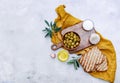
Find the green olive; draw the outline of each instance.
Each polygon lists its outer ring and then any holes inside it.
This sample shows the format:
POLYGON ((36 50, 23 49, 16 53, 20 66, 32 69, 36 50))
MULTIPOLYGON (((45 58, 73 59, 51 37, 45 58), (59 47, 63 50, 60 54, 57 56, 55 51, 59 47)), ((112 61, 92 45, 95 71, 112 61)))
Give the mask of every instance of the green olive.
POLYGON ((74 43, 71 44, 74 45, 74 43))
POLYGON ((77 41, 76 45, 80 44, 78 43, 77 41))
POLYGON ((74 39, 74 41, 77 41, 77 39, 74 39))
POLYGON ((71 46, 71 50, 72 49, 75 47, 71 46))
POLYGON ((72 40, 69 40, 70 43, 72 43, 72 40))
POLYGON ((67 38, 67 35, 65 35, 65 38, 67 38))
POLYGON ((74 45, 74 49, 76 46, 77 45, 74 45))
POLYGON ((67 46, 67 44, 64 45, 67 46))

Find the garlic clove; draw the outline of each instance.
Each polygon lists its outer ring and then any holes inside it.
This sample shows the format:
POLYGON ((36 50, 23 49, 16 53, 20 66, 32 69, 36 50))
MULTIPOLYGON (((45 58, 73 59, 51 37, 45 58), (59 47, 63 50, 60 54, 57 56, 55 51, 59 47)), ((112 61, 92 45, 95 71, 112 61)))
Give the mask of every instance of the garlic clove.
POLYGON ((56 54, 51 54, 49 55, 53 58, 56 58, 56 54))

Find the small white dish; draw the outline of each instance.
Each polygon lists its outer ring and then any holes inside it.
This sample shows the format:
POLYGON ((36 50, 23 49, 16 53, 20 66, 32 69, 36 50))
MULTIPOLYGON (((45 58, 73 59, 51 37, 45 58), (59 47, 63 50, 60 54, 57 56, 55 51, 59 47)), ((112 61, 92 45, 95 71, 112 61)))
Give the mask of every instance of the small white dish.
POLYGON ((95 44, 99 43, 100 39, 100 36, 98 34, 94 33, 92 33, 89 40, 91 44, 95 44))
POLYGON ((88 31, 93 29, 94 25, 93 21, 89 20, 85 20, 84 22, 83 20, 83 29, 87 30, 88 31))

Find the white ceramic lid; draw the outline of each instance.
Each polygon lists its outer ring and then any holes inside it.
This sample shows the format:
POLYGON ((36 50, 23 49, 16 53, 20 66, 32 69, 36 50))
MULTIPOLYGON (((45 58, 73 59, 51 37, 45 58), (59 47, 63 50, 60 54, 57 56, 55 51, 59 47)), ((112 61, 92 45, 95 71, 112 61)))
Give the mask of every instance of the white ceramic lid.
POLYGON ((83 29, 88 30, 92 30, 94 26, 94 23, 90 20, 85 20, 83 23, 83 29))
POLYGON ((91 44, 95 44, 99 43, 100 39, 100 36, 98 34, 94 33, 92 34, 91 34, 90 38, 90 42, 91 44))

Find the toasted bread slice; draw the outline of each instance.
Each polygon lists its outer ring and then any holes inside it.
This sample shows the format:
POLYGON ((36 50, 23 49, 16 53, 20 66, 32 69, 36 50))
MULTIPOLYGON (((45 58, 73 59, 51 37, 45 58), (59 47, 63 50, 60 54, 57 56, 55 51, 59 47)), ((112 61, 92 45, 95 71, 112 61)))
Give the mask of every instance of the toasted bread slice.
POLYGON ((79 61, 83 68, 86 72, 97 71, 103 71, 107 70, 107 59, 106 58, 97 47, 93 47, 93 48, 83 55, 82 56, 79 61))
POLYGON ((102 64, 101 62, 101 64, 96 66, 96 70, 99 71, 106 71, 108 69, 106 56, 104 56, 104 60, 102 64))

